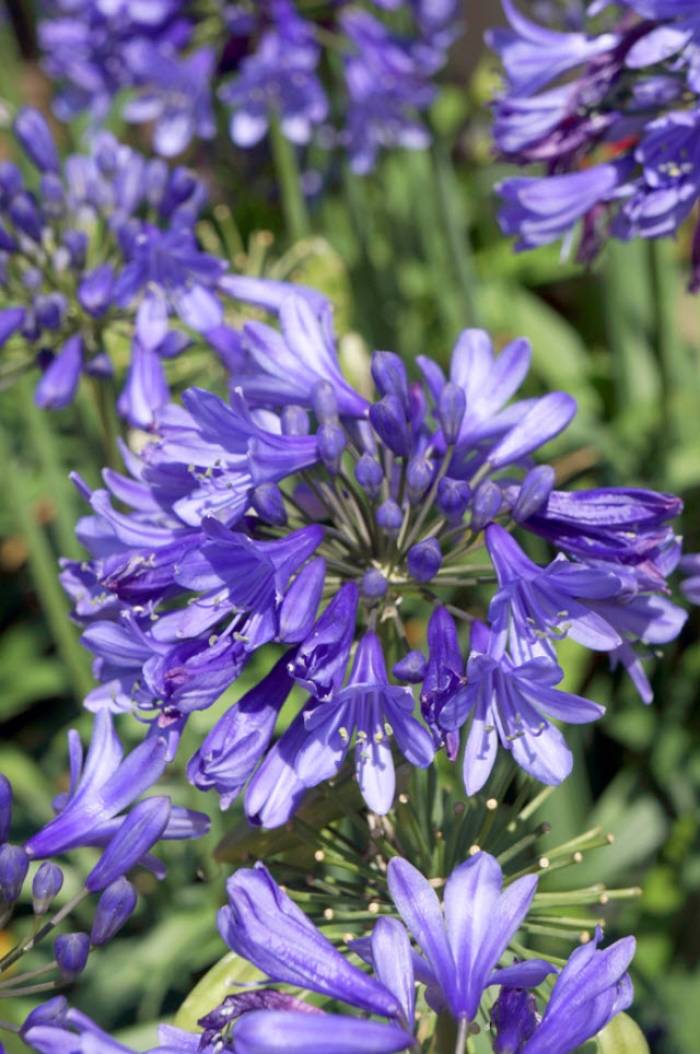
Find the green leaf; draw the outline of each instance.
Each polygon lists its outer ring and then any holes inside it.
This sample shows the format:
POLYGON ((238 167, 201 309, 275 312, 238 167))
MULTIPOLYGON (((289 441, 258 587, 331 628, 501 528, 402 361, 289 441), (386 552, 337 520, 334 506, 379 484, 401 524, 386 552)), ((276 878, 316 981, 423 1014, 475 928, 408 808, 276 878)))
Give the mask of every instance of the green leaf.
POLYGON ((190 992, 179 1009, 174 1020, 175 1026, 193 1032, 201 1031, 198 1023, 201 1018, 223 1002, 226 997, 236 990, 237 986, 250 984, 264 979, 265 975, 251 964, 231 951, 211 968, 190 992))
POLYGON ((627 1014, 621 1013, 614 1018, 596 1038, 598 1054, 649 1054, 649 1046, 640 1028, 627 1014))

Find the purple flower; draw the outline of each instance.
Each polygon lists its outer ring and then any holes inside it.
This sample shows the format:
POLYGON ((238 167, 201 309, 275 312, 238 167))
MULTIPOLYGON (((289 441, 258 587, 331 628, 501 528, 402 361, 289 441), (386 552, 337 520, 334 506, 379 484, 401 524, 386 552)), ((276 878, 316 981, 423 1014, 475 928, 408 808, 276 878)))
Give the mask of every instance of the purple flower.
POLYGON ((492 1011, 492 1019, 497 1031, 496 1054, 549 1054, 553 1049, 562 1054, 569 1054, 603 1029, 614 1016, 628 1008, 633 998, 632 984, 626 972, 635 950, 635 940, 631 937, 620 940, 604 950, 598 949, 603 934, 598 927, 594 939, 573 952, 558 976, 542 1017, 536 1016, 534 1008, 509 986, 503 989, 492 1011))
POLYGON ((486 626, 477 621, 472 627, 470 652, 463 687, 448 698, 439 713, 439 724, 448 731, 459 728, 470 719, 463 762, 463 779, 467 795, 475 794, 483 787, 495 763, 498 743, 511 753, 516 763, 530 775, 546 784, 559 784, 572 770, 573 758, 560 731, 552 724, 551 719, 577 724, 593 721, 603 714, 604 708, 582 697, 553 687, 564 677, 564 671, 545 655, 517 664, 499 648, 486 626))
POLYGON ((336 691, 332 697, 307 712, 305 720, 307 738, 296 757, 295 770, 306 786, 313 786, 337 773, 354 738, 355 741, 355 769, 360 789, 369 808, 384 815, 394 802, 395 774, 391 744, 392 735, 403 755, 414 765, 425 767, 432 761, 434 750, 430 736, 412 715, 414 704, 410 689, 389 684, 381 644, 376 634, 369 632, 359 641, 352 669, 345 687, 336 691))
POLYGON ((700 604, 700 554, 694 553, 685 556, 680 563, 680 570, 689 576, 681 583, 681 589, 690 602, 696 604, 700 604))
POLYGON ((398 857, 390 861, 388 870, 389 892, 403 920, 425 957, 426 962, 421 970, 428 985, 427 996, 432 1007, 437 1010, 447 1009, 454 1018, 472 1020, 477 1014, 484 990, 491 985, 535 986, 555 969, 544 960, 532 960, 497 969, 509 943, 525 918, 536 890, 537 876, 528 876, 515 880, 503 891, 503 876, 497 860, 485 852, 479 852, 451 872, 445 887, 442 907, 429 881, 409 862, 398 857))
POLYGON ((254 964, 272 980, 306 988, 371 1013, 390 1018, 402 1018, 402 1008, 395 995, 380 981, 365 974, 346 960, 315 927, 275 882, 265 867, 259 864, 255 869, 239 869, 227 882, 228 905, 219 910, 218 921, 220 933, 230 948, 254 964))

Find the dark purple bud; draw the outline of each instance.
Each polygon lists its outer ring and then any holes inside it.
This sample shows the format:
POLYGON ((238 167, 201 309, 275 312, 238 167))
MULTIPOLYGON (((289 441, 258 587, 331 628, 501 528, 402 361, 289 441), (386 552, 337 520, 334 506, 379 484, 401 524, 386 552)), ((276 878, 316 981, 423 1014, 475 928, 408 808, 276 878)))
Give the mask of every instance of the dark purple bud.
POLYGON ((163 218, 168 218, 174 211, 191 197, 197 189, 198 181, 195 175, 186 168, 179 166, 172 171, 160 204, 160 211, 163 218))
POLYGON ((114 269, 108 264, 103 264, 86 273, 78 288, 78 299, 82 307, 93 317, 100 317, 109 306, 115 279, 114 269))
POLYGON ((321 424, 332 424, 338 421, 338 408, 336 395, 333 386, 327 381, 319 381, 314 386, 312 392, 312 406, 318 420, 321 424))
POLYGON ((390 499, 381 504, 377 509, 376 514, 376 521, 380 528, 390 533, 397 532, 400 528, 403 521, 403 514, 398 504, 394 501, 390 499))
POLYGON ((4 845, 9 837, 12 815, 12 804, 13 796, 11 783, 4 775, 0 773, 0 846, 4 845))
POLYGON ((459 435, 466 408, 466 398, 464 390, 456 384, 449 382, 443 386, 439 396, 438 407, 438 416, 444 437, 448 444, 455 443, 459 435))
POLYGON ((10 307, 8 308, 0 309, 0 348, 22 325, 25 318, 25 309, 22 307, 10 307))
POLYGON ((76 230, 69 230, 64 233, 62 241, 64 246, 68 252, 70 265, 74 270, 81 270, 85 263, 87 251, 88 240, 87 236, 84 232, 76 230))
POLYGON ((472 503, 472 513, 470 525, 473 531, 480 531, 496 517, 502 505, 502 493, 499 487, 491 481, 486 480, 477 487, 472 503))
POLYGON ((8 231, 4 225, 0 222, 0 252, 12 253, 16 251, 17 247, 17 242, 13 235, 8 231))
POLYGON ((357 462, 355 466, 355 478, 371 499, 376 498, 380 491, 384 476, 381 465, 370 454, 363 454, 357 462))
POLYGON ((61 974, 65 980, 71 980, 78 976, 85 968, 90 948, 90 942, 88 934, 78 932, 58 936, 54 943, 54 955, 61 974))
POLYGON ((399 398, 393 394, 384 397, 378 402, 370 406, 369 415, 372 426, 382 442, 398 456, 408 456, 411 451, 411 435, 405 412, 399 398))
POLYGON ((55 219, 61 218, 65 213, 65 195, 63 183, 57 175, 51 172, 47 172, 42 175, 40 183, 40 198, 45 215, 55 219))
POLYGON ((17 165, 11 162, 6 161, 0 163, 0 200, 6 203, 23 188, 23 181, 21 173, 17 165))
POLYGON ((13 124, 13 131, 24 151, 37 168, 44 172, 59 172, 59 162, 57 150, 47 123, 41 113, 35 109, 27 107, 20 110, 17 115, 13 124))
POLYGON ((326 568, 325 560, 321 557, 317 557, 305 566, 296 577, 287 591, 281 606, 279 618, 279 636, 282 641, 289 643, 298 643, 304 640, 312 630, 323 591, 326 568))
POLYGON ((423 655, 419 651, 413 650, 407 653, 404 657, 395 664, 392 671, 394 676, 399 680, 413 684, 421 683, 424 679, 427 666, 427 662, 423 655))
POLYGON ((526 520, 546 504, 554 486, 556 474, 554 469, 546 464, 532 469, 525 476, 512 511, 513 518, 518 522, 526 520))
POLYGON ((407 412, 409 403, 408 386, 408 379, 404 364, 400 357, 394 353, 385 351, 377 351, 371 357, 371 372, 377 388, 382 396, 393 395, 399 399, 405 412, 407 412))
POLYGON ((171 806, 170 799, 166 797, 152 797, 138 803, 123 821, 107 847, 100 860, 87 877, 84 885, 91 893, 101 890, 129 871, 158 841, 166 827, 170 816, 171 806))
POLYGON ((317 437, 319 454, 326 467, 331 474, 337 474, 340 468, 341 459, 346 443, 346 438, 344 430, 339 424, 325 423, 320 426, 317 432, 317 437))
POLYGON ((420 500, 428 489, 434 476, 434 466, 430 459, 422 455, 411 458, 408 464, 406 478, 407 490, 410 501, 414 503, 420 500))
POLYGON ((78 336, 73 336, 66 341, 61 350, 48 367, 37 385, 34 398, 37 405, 44 409, 60 409, 70 404, 75 396, 82 370, 82 339, 78 336))
POLYGON ((6 843, 0 847, 0 904, 12 904, 20 894, 29 865, 29 858, 22 847, 6 843))
POLYGON ((42 329, 58 330, 62 323, 66 308, 65 298, 61 294, 55 293, 41 295, 35 298, 34 305, 36 320, 42 329))
POLYGON ((503 987, 491 1011, 491 1018, 497 1034, 493 1049, 495 1054, 516 1054, 521 1050, 522 1046, 534 1033, 537 1023, 535 998, 532 993, 525 989, 503 987))
POLYGON ((40 242, 42 237, 42 220, 40 211, 33 196, 26 192, 21 191, 12 198, 8 211, 15 227, 36 242, 40 242))
POLYGON ((33 910, 36 915, 45 914, 53 900, 62 887, 64 879, 63 872, 59 866, 50 861, 44 861, 39 867, 34 877, 32 884, 33 910))
POLYGON ((134 911, 137 901, 137 894, 135 888, 126 878, 122 876, 106 888, 100 897, 96 909, 91 930, 90 941, 93 946, 101 946, 108 942, 123 926, 134 911))
POLYGON ((284 526, 287 522, 287 515, 281 490, 274 482, 265 482, 254 488, 251 497, 251 505, 260 518, 265 522, 277 526, 284 526))
POLYGON ((462 518, 468 506, 472 494, 471 489, 465 481, 444 477, 438 485, 436 502, 439 512, 452 523, 459 522, 462 518))
POLYGON ((409 574, 418 581, 423 582, 430 581, 440 568, 442 561, 442 555, 439 543, 436 538, 429 538, 417 543, 410 548, 407 555, 407 563, 409 574))
POLYGON ((382 572, 373 568, 369 568, 365 573, 362 579, 361 586, 361 593, 366 597, 373 599, 382 597, 386 594, 388 587, 388 583, 386 578, 382 572))
POLYGON ((308 435, 310 431, 309 415, 303 407, 293 404, 283 407, 281 415, 281 422, 282 434, 290 436, 301 436, 308 435))

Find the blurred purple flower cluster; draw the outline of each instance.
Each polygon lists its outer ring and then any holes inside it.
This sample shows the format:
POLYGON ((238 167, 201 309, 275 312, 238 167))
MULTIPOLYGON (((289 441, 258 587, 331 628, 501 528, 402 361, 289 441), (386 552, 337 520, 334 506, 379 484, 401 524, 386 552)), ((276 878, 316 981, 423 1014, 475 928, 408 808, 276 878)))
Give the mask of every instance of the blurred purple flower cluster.
MULTIPOLYGON (((628 0, 590 5, 582 26, 571 32, 536 24, 520 12, 513 0, 502 0, 510 27, 491 30, 487 39, 500 57, 505 71, 505 89, 494 105, 494 138, 497 151, 505 159, 523 167, 544 165, 544 175, 504 179, 498 190, 504 202, 500 217, 502 230, 517 237, 518 248, 530 249, 562 237, 569 240, 580 221, 582 228, 578 255, 591 260, 609 235, 622 240, 671 236, 691 214, 700 196, 700 24, 696 3, 673 0, 628 0)), ((700 289, 700 227, 694 237, 690 288, 700 289)))
POLYGON ((459 7, 457 0, 404 0, 366 4, 338 2, 317 5, 311 17, 293 0, 258 0, 238 3, 188 4, 180 0, 128 3, 109 0, 46 0, 39 34, 47 73, 60 88, 55 113, 65 121, 86 110, 98 122, 104 119, 119 96, 125 118, 134 123, 152 122, 154 149, 166 158, 180 154, 193 139, 209 140, 216 134, 215 103, 217 96, 230 112, 229 128, 233 142, 244 149, 254 146, 265 136, 271 120, 278 120, 283 134, 294 144, 308 144, 318 131, 322 142, 335 142, 326 81, 336 79, 343 83, 337 139, 348 151, 352 166, 360 172, 370 169, 381 146, 417 147, 428 141, 428 131, 419 117, 433 99, 432 76, 444 65, 447 49, 458 31, 459 7))

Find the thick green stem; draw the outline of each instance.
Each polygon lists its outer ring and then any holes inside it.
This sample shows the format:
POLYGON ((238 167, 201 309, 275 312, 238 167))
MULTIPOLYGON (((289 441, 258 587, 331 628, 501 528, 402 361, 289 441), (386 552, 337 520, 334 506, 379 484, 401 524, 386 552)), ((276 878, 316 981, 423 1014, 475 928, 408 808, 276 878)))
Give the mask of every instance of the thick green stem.
POLYGON ((270 115, 270 140, 285 217, 285 222, 290 240, 296 242, 310 235, 310 223, 294 146, 285 137, 277 115, 270 115))

